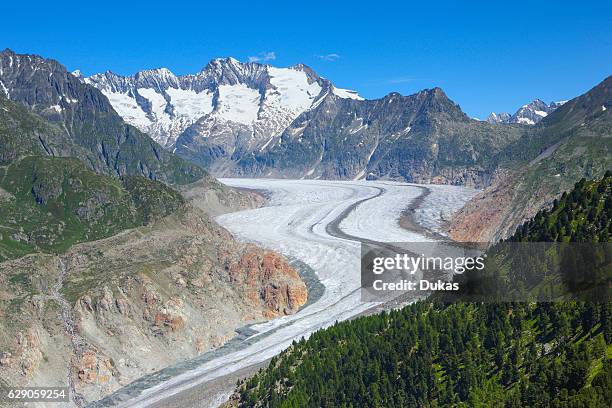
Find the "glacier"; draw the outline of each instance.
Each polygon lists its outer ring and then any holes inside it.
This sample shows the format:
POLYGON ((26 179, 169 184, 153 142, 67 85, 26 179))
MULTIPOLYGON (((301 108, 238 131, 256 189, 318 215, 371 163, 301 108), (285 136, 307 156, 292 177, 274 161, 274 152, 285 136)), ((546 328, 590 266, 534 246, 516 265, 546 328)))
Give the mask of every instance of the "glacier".
MULTIPOLYGON (((315 331, 364 312, 376 304, 362 302, 360 296, 360 238, 378 241, 425 241, 433 239, 398 226, 398 219, 407 206, 427 193, 420 205, 432 205, 433 210, 419 212, 419 219, 424 225, 441 229, 444 222, 440 217, 441 206, 451 210, 460 208, 473 193, 470 189, 450 186, 426 186, 386 181, 336 181, 314 180, 234 179, 220 179, 229 186, 268 192, 269 200, 265 207, 221 215, 215 219, 241 241, 254 243, 279 252, 292 259, 298 259, 310 267, 326 289, 320 298, 295 314, 249 326, 249 336, 243 344, 187 370, 176 369, 176 375, 165 381, 154 379, 125 387, 105 400, 111 405, 130 407, 143 407, 169 399, 182 391, 198 386, 204 386, 208 381, 232 374, 242 369, 265 361, 289 346, 292 341, 308 336, 315 331), (331 232, 328 227, 334 222, 338 224, 343 236, 331 232)), ((220 394, 208 396, 210 401, 221 401, 233 390, 227 389, 220 394)))

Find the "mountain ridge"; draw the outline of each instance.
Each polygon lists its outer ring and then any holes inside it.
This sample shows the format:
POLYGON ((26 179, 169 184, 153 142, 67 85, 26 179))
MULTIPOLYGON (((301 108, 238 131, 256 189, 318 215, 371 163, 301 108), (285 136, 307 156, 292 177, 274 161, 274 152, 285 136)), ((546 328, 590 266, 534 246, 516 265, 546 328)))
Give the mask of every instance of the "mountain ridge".
POLYGON ((456 215, 451 224, 450 235, 454 240, 492 242, 511 236, 519 225, 531 218, 541 209, 550 207, 556 198, 582 178, 598 178, 612 168, 612 115, 609 109, 612 105, 612 75, 608 77, 585 93, 569 101, 535 125, 527 127, 521 137, 508 144, 498 156, 498 162, 491 184, 469 202, 456 215))
POLYGON ((164 68, 140 71, 131 76, 118 76, 112 73, 98 74, 82 80, 100 88, 126 120, 152 133, 159 142, 180 156, 205 168, 219 176, 355 179, 380 178, 426 183, 466 184, 485 188, 494 176, 498 155, 528 132, 526 124, 535 125, 561 105, 557 103, 546 104, 537 99, 521 108, 512 116, 499 115, 489 122, 472 120, 438 87, 403 96, 394 91, 379 99, 366 100, 349 91, 339 89, 304 64, 283 68, 251 62, 243 63, 233 58, 218 58, 210 61, 196 74, 177 76, 164 68), (390 108, 389 101, 399 101, 406 111, 395 112, 394 121, 403 124, 400 128, 384 121, 390 108), (297 86, 296 77, 287 79, 288 74, 303 75, 303 87, 297 86), (423 95, 434 95, 431 101, 423 101, 423 95), (354 121, 343 119, 340 115, 353 116, 354 121), (186 91, 184 100, 176 93, 186 91))
POLYGON ((484 120, 490 123, 512 123, 528 125, 535 125, 548 115, 568 101, 551 102, 548 104, 539 99, 534 99, 534 100, 518 109, 514 114, 511 115, 506 112, 497 113, 493 112, 484 120))
MULTIPOLYGON (((277 68, 270 65, 253 62, 242 63, 232 57, 212 59, 196 74, 176 75, 166 68, 139 71, 132 75, 122 76, 109 71, 81 79, 104 92, 115 108, 128 122, 149 133, 156 141, 169 148, 173 147, 180 134, 203 117, 216 114, 226 121, 236 122, 256 128, 254 132, 264 132, 271 127, 270 132, 278 131, 270 116, 280 116, 282 123, 288 122, 299 113, 306 109, 326 90, 335 88, 330 81, 318 76, 312 69, 304 64, 298 64, 285 68, 277 68), (249 118, 223 111, 224 99, 231 99, 233 103, 239 103, 238 97, 254 99, 242 106, 252 111, 249 118), (281 101, 273 99, 280 94, 281 101)), ((359 97, 350 91, 336 90, 345 97, 359 97)))
POLYGON ((126 123, 116 112, 105 96, 98 90, 86 84, 70 73, 57 61, 30 54, 17 54, 8 49, 0 52, 0 88, 9 99, 25 106, 51 123, 59 127, 72 142, 82 148, 78 158, 82 160, 94 171, 115 175, 139 175, 169 183, 189 183, 205 176, 204 170, 173 155, 165 150, 146 135, 126 123))
POLYGON ((441 88, 437 87, 406 96, 394 92, 380 99, 359 101, 328 98, 315 108, 303 113, 279 137, 274 139, 266 151, 254 153, 238 162, 239 169, 238 174, 271 177, 318 178, 338 178, 343 179, 376 178, 402 179, 410 182, 486 185, 493 156, 508 143, 518 138, 522 130, 517 126, 491 124, 470 119, 455 102, 449 99, 441 88))

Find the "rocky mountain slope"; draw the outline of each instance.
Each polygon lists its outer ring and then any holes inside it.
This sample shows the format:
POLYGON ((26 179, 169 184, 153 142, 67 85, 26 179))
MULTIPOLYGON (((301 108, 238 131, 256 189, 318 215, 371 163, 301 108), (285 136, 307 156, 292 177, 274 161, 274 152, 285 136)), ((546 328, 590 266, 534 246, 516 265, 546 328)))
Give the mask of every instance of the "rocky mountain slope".
MULTIPOLYGON (((504 114, 492 115, 488 121, 471 120, 438 87, 406 96, 393 93, 376 100, 365 100, 348 91, 340 90, 303 65, 282 69, 255 63, 245 63, 229 58, 212 60, 199 74, 176 76, 166 69, 139 72, 135 76, 123 77, 109 72, 81 79, 101 90, 125 119, 154 135, 162 143, 184 158, 208 168, 213 174, 228 176, 349 179, 370 178, 395 179, 423 183, 444 183, 486 187, 496 180, 500 183, 510 183, 525 162, 523 154, 533 159, 553 145, 538 124, 563 106, 564 101, 547 104, 537 99, 519 109, 514 115, 504 114)), ((572 185, 577 179, 561 177, 565 187, 572 185)))
POLYGON ((612 105, 612 77, 608 77, 588 92, 567 102, 533 127, 528 128, 523 136, 507 146, 499 156, 499 162, 491 185, 475 197, 456 215, 451 227, 451 237, 458 240, 492 242, 512 235, 519 224, 531 218, 541 209, 550 206, 555 198, 570 188, 580 179, 601 177, 607 170, 612 169, 612 117, 610 109, 612 105))
POLYGON ((17 257, 33 252, 52 252, 63 251, 78 242, 94 240, 112 235, 125 229, 147 224, 174 212, 185 202, 182 196, 162 183, 135 176, 127 176, 122 180, 97 174, 85 168, 82 162, 72 158, 58 158, 29 156, 0 169, 4 173, 0 179, 0 187, 4 193, 0 201, 0 261, 17 257))
MULTIPOLYGON (((101 92, 72 75, 59 62, 34 55, 17 54, 7 49, 0 53, 0 94, 13 101, 23 105, 57 127, 62 134, 63 139, 68 139, 80 149, 73 149, 71 155, 81 160, 94 171, 117 175, 140 175, 165 182, 182 184, 192 182, 206 175, 202 169, 179 158, 164 149, 140 131, 124 122, 101 92)), ((55 155, 63 152, 48 150, 46 154, 55 155)))
POLYGON ((379 100, 349 100, 327 95, 317 107, 302 114, 278 137, 272 140, 267 150, 242 159, 237 164, 240 174, 281 177, 346 179, 371 178, 390 178, 422 183, 444 183, 477 186, 486 185, 497 155, 508 143, 519 138, 522 131, 519 126, 491 124, 470 119, 438 87, 407 96, 393 93, 379 100))
POLYGON ((513 123, 529 125, 534 125, 558 108, 563 105, 566 101, 552 102, 548 104, 539 99, 536 99, 528 104, 524 105, 520 108, 512 115, 506 112, 500 113, 491 113, 485 120, 490 123, 513 123))
POLYGON ((208 168, 214 175, 347 179, 371 177, 402 179, 410 181, 486 185, 491 173, 493 158, 504 146, 520 136, 520 127, 504 126, 471 120, 438 88, 407 96, 393 93, 381 99, 366 101, 353 92, 338 89, 303 64, 283 69, 255 63, 245 63, 230 58, 213 60, 196 75, 176 76, 166 69, 143 71, 127 78, 108 72, 80 80, 101 90, 126 121, 148 132, 162 144, 184 158, 208 168))
POLYGON ((72 141, 61 129, 28 110, 25 106, 10 101, 0 95, 0 188, 2 192, 0 200, 0 261, 33 252, 63 251, 75 243, 107 237, 124 229, 146 224, 171 213, 184 203, 182 195, 161 183, 138 176, 124 176, 120 179, 91 171, 79 160, 74 158, 87 153, 83 148, 72 141))
POLYGON ((239 244, 223 229, 197 208, 187 205, 171 215, 148 226, 128 231, 103 240, 76 245, 62 255, 35 254, 0 264, 0 383, 16 385, 63 386, 69 383, 79 402, 98 399, 141 376, 220 346, 236 335, 236 328, 255 322, 296 312, 307 300, 306 288, 296 272, 277 254, 248 245, 239 244))

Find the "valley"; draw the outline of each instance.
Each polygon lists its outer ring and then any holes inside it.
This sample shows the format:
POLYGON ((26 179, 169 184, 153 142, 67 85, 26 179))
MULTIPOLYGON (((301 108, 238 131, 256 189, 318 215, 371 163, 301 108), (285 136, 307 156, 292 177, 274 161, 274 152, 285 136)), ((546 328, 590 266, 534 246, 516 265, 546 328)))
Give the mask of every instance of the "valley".
POLYGON ((253 242, 265 248, 274 250, 293 260, 299 260, 312 269, 325 289, 321 297, 295 314, 249 326, 250 335, 208 358, 197 357, 201 363, 194 367, 192 363, 179 364, 167 369, 163 375, 153 375, 121 389, 92 406, 110 406, 143 407, 156 403, 160 406, 179 404, 185 393, 195 394, 190 390, 201 389, 199 405, 213 401, 222 401, 232 392, 234 381, 227 381, 228 388, 218 389, 213 396, 206 384, 253 366, 258 366, 289 346, 292 342, 317 330, 358 315, 375 305, 360 302, 360 253, 360 239, 379 240, 425 241, 431 239, 421 234, 401 228, 398 222, 401 212, 429 188, 430 192, 415 211, 415 217, 418 222, 432 229, 440 228, 443 222, 433 202, 443 203, 446 208, 458 208, 474 194, 474 190, 458 187, 421 186, 394 182, 361 182, 302 180, 221 179, 230 186, 265 191, 270 197, 265 207, 221 215, 215 219, 239 240, 253 242), (339 225, 337 232, 329 225, 339 225))

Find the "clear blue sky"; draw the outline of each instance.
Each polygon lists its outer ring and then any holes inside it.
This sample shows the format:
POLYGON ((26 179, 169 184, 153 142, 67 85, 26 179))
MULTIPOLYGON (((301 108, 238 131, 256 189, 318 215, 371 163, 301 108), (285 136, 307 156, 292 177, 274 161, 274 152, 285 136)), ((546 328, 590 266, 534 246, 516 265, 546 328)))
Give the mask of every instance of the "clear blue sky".
POLYGON ((568 99, 584 92, 612 73, 612 2, 570 1, 496 2, 492 0, 461 5, 441 1, 345 3, 334 1, 264 1, 260 2, 216 1, 209 5, 202 1, 136 2, 125 0, 88 2, 11 2, 3 4, 3 17, 0 26, 0 47, 55 58, 72 70, 79 68, 87 75, 109 69, 120 74, 131 74, 138 70, 164 66, 179 74, 198 72, 211 58, 229 56, 242 60, 252 57, 265 58, 274 65, 285 66, 303 62, 341 87, 354 89, 367 98, 378 98, 392 91, 408 94, 438 85, 470 115, 482 118, 491 111, 513 111, 536 96, 546 101, 568 99))

